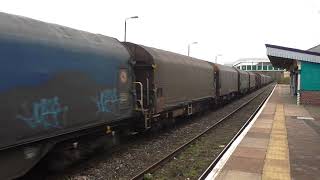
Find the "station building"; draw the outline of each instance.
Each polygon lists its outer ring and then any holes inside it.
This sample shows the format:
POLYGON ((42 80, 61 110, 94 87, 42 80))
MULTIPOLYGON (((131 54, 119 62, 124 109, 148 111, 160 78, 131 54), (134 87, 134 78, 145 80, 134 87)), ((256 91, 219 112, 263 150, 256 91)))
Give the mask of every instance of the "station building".
POLYGON ((276 68, 287 69, 290 73, 290 94, 293 96, 297 96, 297 104, 305 104, 320 105, 320 45, 314 47, 307 50, 303 50, 292 48, 274 45, 266 44, 267 55, 272 65, 276 68))
POLYGON ((265 58, 242 58, 233 63, 232 66, 245 71, 251 71, 260 73, 271 76, 274 80, 278 81, 278 82, 286 76, 285 69, 283 68, 273 67, 273 66, 269 59, 265 58))

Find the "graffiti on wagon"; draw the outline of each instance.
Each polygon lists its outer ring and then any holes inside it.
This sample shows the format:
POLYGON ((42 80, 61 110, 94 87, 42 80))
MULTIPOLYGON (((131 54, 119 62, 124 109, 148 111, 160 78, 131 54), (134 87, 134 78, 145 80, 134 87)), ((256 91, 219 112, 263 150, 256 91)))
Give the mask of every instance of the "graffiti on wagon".
POLYGON ((118 101, 119 101, 117 96, 117 92, 115 88, 113 89, 107 89, 102 91, 94 98, 93 99, 96 104, 97 108, 97 113, 104 112, 112 112, 112 108, 114 108, 118 101))
POLYGON ((61 121, 65 118, 65 113, 69 110, 68 106, 62 106, 59 101, 59 98, 55 96, 56 97, 54 97, 50 99, 46 99, 44 98, 37 102, 33 102, 32 105, 32 111, 26 109, 28 109, 24 103, 22 106, 24 110, 22 115, 18 115, 16 119, 22 120, 25 122, 32 128, 42 127, 46 129, 51 128, 61 128, 61 121))

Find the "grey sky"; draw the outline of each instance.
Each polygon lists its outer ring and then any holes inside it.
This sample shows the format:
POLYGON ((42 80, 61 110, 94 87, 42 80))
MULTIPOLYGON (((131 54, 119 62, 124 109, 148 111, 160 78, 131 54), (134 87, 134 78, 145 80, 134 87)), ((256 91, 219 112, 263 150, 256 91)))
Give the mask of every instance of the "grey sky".
POLYGON ((320 0, 225 0, 221 1, 207 0, 190 1, 186 0, 161 0, 156 1, 148 0, 116 0, 112 1, 104 0, 57 0, 53 1, 37 0, 22 1, 18 0, 0 0, 0 11, 24 16, 40 20, 113 37, 123 41, 124 31, 124 18, 132 16, 139 16, 139 19, 128 20, 127 41, 167 50, 187 55, 187 44, 196 40, 198 44, 191 46, 191 56, 206 60, 213 61, 216 54, 224 54, 219 59, 219 63, 228 63, 244 57, 266 57, 264 44, 267 43, 292 47, 303 49, 307 49, 320 43, 320 0))

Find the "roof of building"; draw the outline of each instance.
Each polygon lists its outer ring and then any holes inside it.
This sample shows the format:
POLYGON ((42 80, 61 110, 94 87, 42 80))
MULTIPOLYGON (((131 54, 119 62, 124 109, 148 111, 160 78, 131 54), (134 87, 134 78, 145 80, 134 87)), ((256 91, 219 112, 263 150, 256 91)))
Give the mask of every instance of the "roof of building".
POLYGON ((266 58, 242 58, 238 60, 233 63, 233 66, 237 66, 238 64, 245 63, 255 63, 266 62, 270 62, 270 60, 266 58))
POLYGON ((320 44, 316 46, 309 49, 307 50, 309 51, 316 52, 320 53, 320 44))
POLYGON ((273 66, 276 67, 284 68, 288 69, 288 67, 292 64, 292 60, 296 60, 315 63, 320 63, 320 51, 318 51, 319 47, 317 46, 312 48, 308 50, 304 50, 292 48, 281 46, 266 44, 268 58, 269 58, 273 66))

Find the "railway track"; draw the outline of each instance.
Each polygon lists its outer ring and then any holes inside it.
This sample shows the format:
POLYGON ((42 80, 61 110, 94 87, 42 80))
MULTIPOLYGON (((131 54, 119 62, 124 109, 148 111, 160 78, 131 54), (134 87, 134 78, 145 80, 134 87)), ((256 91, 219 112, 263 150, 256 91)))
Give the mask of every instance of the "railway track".
MULTIPOLYGON (((133 180, 143 179, 145 178, 149 179, 148 176, 160 169, 166 164, 168 163, 180 154, 191 145, 193 144, 205 135, 215 129, 220 125, 226 121, 235 114, 248 105, 258 97, 262 94, 269 90, 269 88, 266 88, 265 90, 259 93, 247 101, 242 104, 237 108, 230 113, 226 115, 215 123, 194 137, 184 144, 177 148, 169 154, 160 160, 145 169, 132 178, 130 179, 133 180)), ((259 105, 245 122, 240 129, 236 134, 223 149, 215 158, 208 168, 203 172, 199 179, 205 179, 205 178, 210 172, 223 155, 228 149, 235 140, 241 133, 250 122, 252 119, 256 114, 264 103, 271 92, 266 96, 259 105)))
MULTIPOLYGON (((223 107, 198 117, 194 117, 191 119, 182 121, 174 128, 160 132, 158 134, 140 135, 130 138, 129 141, 123 141, 119 147, 115 147, 116 150, 112 149, 105 152, 99 152, 87 159, 70 167, 64 171, 55 173, 54 172, 47 174, 45 179, 51 180, 56 179, 126 179, 130 179, 140 172, 166 156, 178 147, 189 141, 201 132, 214 124, 246 102, 266 90, 267 89, 271 89, 267 86, 256 91, 233 102, 228 104, 223 107)), ((210 153, 209 162, 197 172, 197 178, 208 166, 212 161, 212 157, 217 154, 215 151, 214 153, 210 153)), ((250 106, 254 109, 261 100, 255 100, 250 106)), ((249 111, 244 113, 248 107, 239 112, 240 116, 244 116, 241 114, 250 114, 249 111)), ((160 169, 168 172, 175 171, 175 168, 160 169)), ((223 142, 218 142, 220 146, 225 142, 222 138, 223 142)), ((175 177, 171 177, 163 179, 175 179, 175 177)), ((222 128, 213 128, 216 129, 213 133, 218 130, 222 128)), ((153 179, 162 179, 157 176, 153 179)), ((217 145, 217 139, 213 140, 217 145)), ((222 149, 219 146, 219 153, 222 149)), ((219 123, 223 125, 228 123, 219 123)), ((170 161, 174 163, 178 161, 170 161)))

